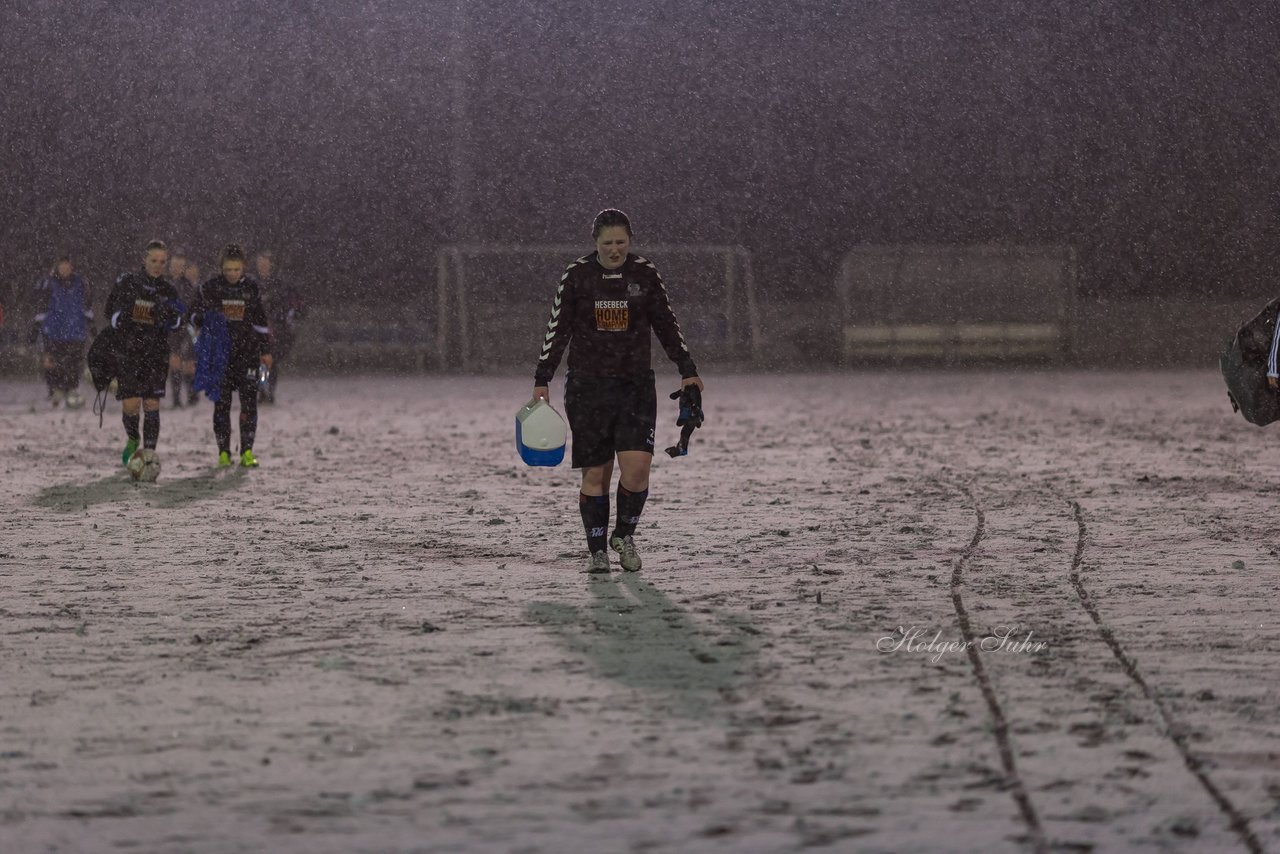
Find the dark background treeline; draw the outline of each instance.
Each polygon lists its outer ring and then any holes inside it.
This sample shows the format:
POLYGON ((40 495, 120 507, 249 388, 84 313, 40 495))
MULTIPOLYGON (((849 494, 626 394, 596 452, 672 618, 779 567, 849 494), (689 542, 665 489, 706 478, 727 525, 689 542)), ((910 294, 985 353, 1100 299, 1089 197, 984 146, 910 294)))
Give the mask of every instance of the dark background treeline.
MULTIPOLYGON (((753 252, 763 288, 782 300, 826 291, 845 249, 860 242, 1066 242, 1079 247, 1084 294, 1224 297, 1269 292, 1280 264, 1276 164, 1280 162, 1280 16, 1270 3, 955 2, 765 2, 761 0, 561 0, 555 3, 274 1, 164 4, 155 0, 7 0, 0 8, 0 145, 4 153, 0 271, 5 286, 26 289, 59 249, 71 250, 104 286, 152 235, 184 244, 205 265, 227 239, 278 249, 289 274, 322 301, 412 301, 433 281, 435 247, 450 241, 506 243, 583 240, 591 213, 607 204, 628 208, 648 241, 743 243, 753 252)), ((530 286, 550 289, 556 271, 530 286)))

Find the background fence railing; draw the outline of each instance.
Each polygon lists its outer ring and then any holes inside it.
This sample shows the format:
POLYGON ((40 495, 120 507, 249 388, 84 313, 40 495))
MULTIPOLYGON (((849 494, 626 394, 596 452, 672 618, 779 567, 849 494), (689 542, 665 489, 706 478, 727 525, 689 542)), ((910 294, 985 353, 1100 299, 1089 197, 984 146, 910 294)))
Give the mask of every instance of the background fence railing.
MULTIPOLYGON (((1260 293, 1256 299, 1220 301, 1179 299, 1075 300, 1064 322, 1063 346, 1051 355, 990 353, 980 356, 961 350, 940 352, 927 356, 903 354, 851 360, 845 352, 844 324, 837 299, 760 303, 761 339, 758 358, 714 358, 699 350, 700 329, 688 318, 682 318, 691 347, 700 364, 719 369, 824 370, 880 365, 1009 365, 1047 364, 1099 368, 1215 367, 1219 351, 1237 328, 1265 305, 1272 295, 1260 293)), ((436 345, 434 322, 406 319, 379 323, 354 321, 343 316, 341 307, 317 306, 300 330, 292 359, 294 370, 309 372, 464 372, 461 366, 441 362, 436 345)), ((10 314, 10 323, 0 329, 0 373, 37 375, 38 347, 27 342, 27 324, 15 324, 10 314)), ((527 341, 507 342, 514 357, 501 364, 472 369, 482 372, 532 373, 541 342, 536 334, 527 341)), ((666 358, 654 342, 654 364, 666 358)))

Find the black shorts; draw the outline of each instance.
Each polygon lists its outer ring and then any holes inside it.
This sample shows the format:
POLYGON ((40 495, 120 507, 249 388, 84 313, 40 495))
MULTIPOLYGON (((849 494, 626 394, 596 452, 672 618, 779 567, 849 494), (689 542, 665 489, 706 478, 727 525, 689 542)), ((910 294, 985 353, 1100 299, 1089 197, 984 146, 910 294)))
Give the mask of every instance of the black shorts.
POLYGON ((84 341, 53 342, 47 341, 44 346, 44 354, 52 361, 52 366, 45 374, 51 388, 66 391, 75 389, 79 385, 84 363, 84 341))
POLYGON ((238 393, 242 409, 247 401, 256 402, 259 389, 258 372, 260 357, 256 355, 233 354, 224 372, 219 391, 219 405, 231 406, 233 395, 238 393))
POLYGON ((643 451, 653 454, 656 422, 656 393, 654 375, 652 371, 633 377, 599 377, 570 375, 566 380, 565 407, 572 435, 572 467, 577 468, 592 467, 611 462, 618 451, 643 451))
POLYGON ((165 394, 169 368, 167 347, 161 346, 153 348, 129 349, 119 356, 116 399, 121 400, 132 398, 163 398, 165 394))

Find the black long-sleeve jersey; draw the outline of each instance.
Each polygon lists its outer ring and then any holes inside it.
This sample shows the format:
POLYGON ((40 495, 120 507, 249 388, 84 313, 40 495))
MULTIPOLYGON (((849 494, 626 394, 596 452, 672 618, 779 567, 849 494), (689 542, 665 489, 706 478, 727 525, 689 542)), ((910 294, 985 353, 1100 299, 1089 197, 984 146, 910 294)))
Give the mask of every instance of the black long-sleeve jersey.
POLYGON ((111 326, 118 329, 131 349, 168 350, 167 337, 170 332, 180 327, 184 309, 173 286, 163 276, 152 278, 144 271, 135 271, 122 274, 115 283, 107 299, 106 310, 111 326))
POLYGON ((273 341, 286 347, 292 343, 296 330, 296 324, 306 316, 305 302, 299 290, 286 284, 280 277, 272 275, 259 283, 271 330, 273 341))
POLYGON ((221 274, 208 280, 201 285, 190 310, 191 322, 198 327, 202 326, 204 313, 210 311, 219 311, 225 316, 231 340, 233 354, 258 356, 270 352, 270 327, 257 282, 246 276, 234 284, 227 281, 221 274))
POLYGON ((633 376, 651 370, 651 331, 656 334, 669 358, 676 364, 683 378, 697 376, 697 370, 682 334, 662 280, 652 262, 630 252, 621 267, 610 270, 601 265, 595 252, 569 263, 558 286, 535 374, 535 386, 549 385, 565 349, 569 344, 568 371, 576 376, 633 376))

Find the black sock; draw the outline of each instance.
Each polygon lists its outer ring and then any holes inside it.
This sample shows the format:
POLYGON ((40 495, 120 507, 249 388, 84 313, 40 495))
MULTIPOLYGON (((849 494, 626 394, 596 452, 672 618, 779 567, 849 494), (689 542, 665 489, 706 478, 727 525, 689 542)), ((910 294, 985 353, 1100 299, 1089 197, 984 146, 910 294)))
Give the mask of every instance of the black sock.
POLYGON ((607 539, 606 534, 610 512, 608 495, 592 496, 580 493, 580 509, 586 533, 589 550, 593 553, 606 549, 607 539))
POLYGON ((257 397, 256 390, 246 394, 242 394, 240 399, 241 405, 239 416, 240 446, 240 453, 252 449, 255 441, 258 418, 257 397))
POLYGON ((175 372, 171 378, 172 393, 173 395, 175 405, 181 405, 182 378, 180 373, 175 372))
POLYGON ((139 414, 135 413, 131 415, 127 413, 122 413, 122 419, 126 433, 128 439, 136 443, 139 439, 139 414))
POLYGON ((160 414, 159 410, 148 410, 143 413, 143 444, 145 448, 154 450, 157 446, 160 429, 160 414))
POLYGON ((229 391, 214 405, 213 426, 219 452, 229 452, 231 431, 230 414, 231 405, 229 391))
POLYGON ((617 516, 614 536, 626 536, 634 534, 648 495, 648 490, 634 492, 627 490, 619 483, 617 491, 617 516))

